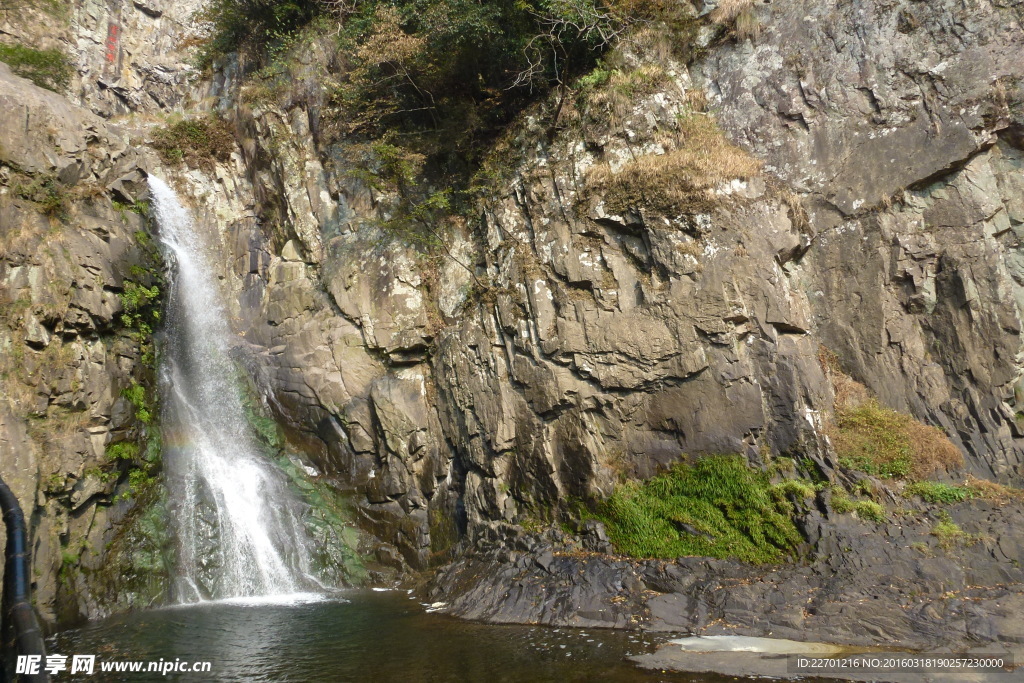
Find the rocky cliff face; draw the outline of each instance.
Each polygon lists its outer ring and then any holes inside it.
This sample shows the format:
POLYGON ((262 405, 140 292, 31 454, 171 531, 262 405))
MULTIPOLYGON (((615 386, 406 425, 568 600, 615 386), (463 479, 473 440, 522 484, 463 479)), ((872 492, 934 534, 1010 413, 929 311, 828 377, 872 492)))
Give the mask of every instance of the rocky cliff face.
MULTIPOLYGON (((1021 346, 1024 99, 1017 48, 1024 37, 1021 3, 860 2, 814 6, 785 1, 753 8, 761 28, 753 38, 699 31, 699 56, 684 64, 652 40, 623 47, 621 72, 647 75, 629 94, 584 93, 562 108, 540 103, 503 138, 496 180, 473 216, 446 227, 442 255, 423 254, 380 226, 395 211, 395 199, 354 173, 352 145, 325 133, 330 98, 321 85, 327 44, 317 37, 293 46, 283 90, 268 98, 229 64, 212 80, 206 101, 231 122, 239 144, 230 161, 171 173, 223 250, 223 283, 232 293, 239 349, 267 403, 322 476, 354 494, 361 526, 377 536, 376 561, 400 570, 419 569, 461 558, 439 575, 430 589, 457 614, 488 619, 699 630, 725 624, 752 633, 811 630, 847 642, 970 643, 1021 638, 1011 612, 1020 602, 1019 503, 965 502, 948 513, 980 542, 949 552, 930 532, 937 511, 839 465, 829 438, 836 397, 821 347, 886 405, 941 427, 966 458, 952 474, 1021 485, 1023 358, 1021 346), (610 557, 602 529, 590 524, 575 540, 555 528, 536 538, 525 532, 549 526, 568 500, 607 496, 622 479, 647 478, 686 454, 741 453, 756 467, 788 455, 832 482, 881 487, 878 499, 897 524, 850 521, 821 493, 802 522, 813 564, 765 571, 721 561, 635 562, 610 557), (889 600, 884 617, 864 606, 869 598, 889 600)), ((188 98, 139 58, 129 79, 136 99, 99 91, 82 99, 100 113, 168 106, 188 98)), ((140 9, 142 23, 161 19, 140 9)))
POLYGON ((0 11, 0 42, 65 52, 73 69, 64 95, 44 90, 0 65, 0 99, 5 116, 0 124, 0 345, 3 349, 0 412, 0 470, 31 521, 35 602, 44 621, 54 624, 150 603, 165 591, 167 544, 159 492, 149 484, 150 473, 158 470, 159 442, 155 387, 154 346, 149 309, 156 309, 162 273, 144 198, 144 169, 155 166, 157 156, 142 147, 137 126, 110 120, 115 113, 163 111, 191 95, 185 84, 189 71, 177 50, 194 4, 41 3, 0 11))

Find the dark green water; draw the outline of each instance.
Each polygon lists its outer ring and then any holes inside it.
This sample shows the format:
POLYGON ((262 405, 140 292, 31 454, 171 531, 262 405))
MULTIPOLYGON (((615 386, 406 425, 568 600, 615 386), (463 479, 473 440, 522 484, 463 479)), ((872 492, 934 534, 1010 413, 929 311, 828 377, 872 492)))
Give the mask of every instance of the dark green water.
POLYGON ((524 626, 491 626, 425 613, 423 607, 401 592, 357 592, 347 595, 347 602, 320 602, 297 605, 214 604, 146 611, 115 617, 56 635, 48 644, 53 655, 97 654, 96 674, 88 676, 57 675, 54 680, 111 681, 282 681, 295 682, 356 681, 419 683, 462 682, 476 683, 596 681, 618 682, 681 681, 708 683, 734 679, 689 675, 658 674, 640 670, 624 659, 628 655, 650 651, 666 637, 599 630, 558 629, 524 626), (104 661, 162 660, 210 661, 210 674, 102 673, 99 665, 104 661))

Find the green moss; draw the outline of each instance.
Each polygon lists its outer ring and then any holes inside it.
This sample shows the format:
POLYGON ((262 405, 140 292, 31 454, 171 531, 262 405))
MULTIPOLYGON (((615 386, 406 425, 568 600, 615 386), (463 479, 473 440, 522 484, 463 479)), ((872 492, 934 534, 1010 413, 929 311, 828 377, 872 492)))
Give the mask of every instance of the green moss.
POLYGON ((937 504, 952 504, 961 502, 977 496, 977 492, 973 489, 966 486, 957 486, 938 482, 922 481, 909 484, 903 491, 906 496, 917 496, 928 503, 937 504))
POLYGON ((246 375, 240 368, 236 376, 241 404, 245 418, 257 437, 268 449, 268 455, 276 456, 284 449, 285 443, 279 426, 275 420, 264 412, 264 408, 259 398, 250 385, 246 375))
MULTIPOLYGON (((450 559, 451 552, 457 543, 459 534, 456 523, 449 511, 445 509, 431 507, 428 512, 428 517, 430 536, 432 561, 438 564, 450 559)), ((524 529, 527 529, 527 525, 521 523, 524 529)))
POLYGON ((347 498, 336 490, 328 479, 310 474, 297 457, 290 456, 286 450, 287 445, 278 423, 268 414, 243 369, 238 367, 235 379, 245 418, 259 442, 263 445, 265 454, 286 476, 291 487, 309 507, 302 520, 304 526, 313 542, 313 564, 318 573, 338 585, 360 585, 366 581, 368 574, 362 558, 359 553, 359 532, 354 525, 347 498))
POLYGON ((368 575, 363 560, 358 551, 360 534, 352 521, 352 515, 346 497, 337 491, 327 480, 312 476, 284 452, 280 452, 275 459, 276 464, 287 476, 292 486, 309 508, 302 521, 313 543, 313 564, 318 573, 338 585, 359 585, 365 582, 368 575))
POLYGON ((97 599, 112 608, 146 607, 158 602, 166 593, 170 585, 170 574, 174 556, 174 543, 168 526, 167 493, 163 486, 152 480, 144 482, 137 478, 132 506, 122 520, 115 525, 112 538, 106 548, 104 563, 99 569, 86 571, 86 577, 97 599))
POLYGON ((597 505, 594 516, 606 524, 611 541, 619 552, 636 557, 708 556, 722 558, 734 558, 753 563, 777 562, 795 554, 797 547, 803 540, 792 519, 793 507, 773 490, 766 474, 753 469, 740 456, 709 456, 692 465, 678 464, 672 470, 643 483, 631 482, 620 486, 609 499, 597 505))
POLYGON ((38 86, 59 92, 66 88, 74 71, 69 58, 62 51, 54 49, 39 50, 21 45, 0 44, 0 61, 7 63, 15 74, 29 79, 38 86))

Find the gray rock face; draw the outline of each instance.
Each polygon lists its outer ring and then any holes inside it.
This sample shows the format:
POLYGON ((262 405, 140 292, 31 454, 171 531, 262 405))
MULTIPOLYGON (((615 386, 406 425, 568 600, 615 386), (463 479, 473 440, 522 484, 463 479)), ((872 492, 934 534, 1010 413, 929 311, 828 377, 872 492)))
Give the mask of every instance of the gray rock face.
MULTIPOLYGON (((958 510, 958 521, 987 540, 951 556, 925 556, 910 543, 934 550, 923 511, 905 527, 853 525, 822 502, 803 524, 819 563, 762 571, 723 561, 636 562, 615 558, 601 529, 587 529, 580 548, 563 538, 536 539, 512 529, 519 523, 548 523, 560 502, 609 494, 622 478, 647 478, 685 454, 738 452, 756 466, 781 454, 808 458, 833 480, 841 476, 824 430, 836 400, 818 355, 824 345, 885 404, 941 427, 965 454, 964 473, 1021 485, 1024 350, 1022 343, 1024 192, 1024 113, 1021 4, 874 2, 815 5, 783 0, 755 8, 762 30, 753 41, 719 37, 691 67, 627 51, 625 67, 654 66, 666 76, 654 92, 634 98, 612 117, 582 114, 554 132, 535 116, 519 122, 506 179, 479 207, 479 224, 452 228, 443 258, 430 259, 381 230, 394 199, 358 181, 340 148, 324 146, 318 69, 312 55, 299 59, 290 106, 242 103, 238 64, 226 64, 210 87, 216 106, 236 126, 240 149, 212 171, 169 171, 222 251, 222 283, 232 294, 239 350, 264 397, 318 471, 355 495, 363 525, 381 540, 375 559, 397 569, 422 569, 460 557, 429 588, 459 615, 493 620, 698 630, 724 622, 753 634, 813 632, 845 642, 969 643, 1019 638, 1018 505, 990 510, 978 502, 958 510), (691 143, 683 124, 703 91, 736 156, 760 160, 762 173, 715 183, 684 213, 636 192, 622 206, 603 183, 639 160, 656 170, 691 143)), ((56 317, 36 308, 53 275, 33 251, 4 262, 4 287, 34 303, 21 322, 26 353, 88 341, 72 364, 114 380, 108 392, 79 396, 62 377, 47 378, 32 405, 81 404, 100 417, 89 428, 124 424, 116 396, 135 360, 111 354, 100 332, 117 311, 108 294, 132 226, 88 229, 69 248, 77 260, 58 279, 74 281, 80 267, 105 284, 75 289, 76 303, 56 317)), ((99 115, 170 108, 188 99, 172 42, 190 5, 145 1, 117 9, 130 32, 114 72, 96 50, 112 9, 84 3, 75 12, 85 103, 99 115)), ((0 122, 3 162, 101 185, 132 200, 148 162, 136 158, 116 129, 46 93, 0 91, 12 107, 56 124, 55 141, 18 140, 18 121, 0 122)), ((76 478, 65 493, 72 508, 104 496, 75 458, 76 478)), ((9 443, 28 443, 19 413, 0 414, 9 443)), ((103 430, 76 434, 79 449, 103 447, 103 430)), ((37 476, 27 474, 18 493, 28 500, 41 495, 37 476)), ((79 211, 83 225, 108 224, 109 210, 79 211)), ((685 184, 670 174, 661 181, 674 191, 685 184)))
POLYGON ((814 297, 814 333, 888 404, 927 418, 956 436, 971 458, 968 467, 979 474, 1007 479, 1020 474, 1021 455, 1013 395, 1020 378, 1020 285, 1017 273, 1022 104, 1019 51, 1021 6, 857 2, 804 8, 781 2, 759 11, 764 31, 757 41, 711 52, 698 66, 694 79, 719 107, 717 118, 731 136, 765 160, 765 169, 807 197, 815 243, 804 258, 809 277, 792 278, 814 297))
POLYGON ((203 5, 199 1, 172 2, 165 0, 147 0, 133 3, 116 0, 83 0, 72 3, 27 3, 0 15, 0 41, 44 49, 58 49, 66 54, 75 68, 66 95, 75 103, 105 118, 133 112, 148 113, 172 110, 195 99, 189 81, 195 74, 188 52, 188 40, 197 28, 194 15, 203 5))
MULTIPOLYGON (((964 602, 981 621, 1002 619, 995 604, 1016 604, 1017 570, 980 549, 954 561, 915 556, 899 529, 851 530, 833 514, 806 529, 824 563, 763 573, 729 563, 688 560, 662 565, 601 558, 575 560, 504 535, 509 524, 547 518, 561 500, 609 494, 621 477, 647 477, 686 453, 740 452, 755 465, 780 454, 808 457, 832 477, 838 470, 823 430, 836 400, 818 357, 824 345, 885 404, 940 426, 966 455, 965 472, 1019 485, 1023 441, 1018 421, 1022 368, 1020 288, 1022 69, 1014 47, 1024 38, 1017 6, 897 3, 807 7, 784 1, 756 9, 763 29, 755 41, 717 43, 692 68, 662 63, 669 83, 630 104, 617 122, 568 126, 551 138, 536 119, 521 123, 510 179, 482 206, 479 232, 453 232, 447 247, 456 258, 427 263, 373 226, 387 212, 388 198, 354 181, 338 152, 315 143, 316 97, 289 112, 237 106, 228 80, 217 91, 247 137, 238 167, 188 179, 209 215, 231 216, 223 237, 246 340, 279 414, 320 458, 320 465, 364 497, 364 522, 413 568, 450 557, 454 540, 470 555, 441 573, 432 588, 457 615, 496 620, 698 629, 721 620, 755 634, 807 628, 842 641, 975 642, 996 623, 947 630, 939 597, 894 608, 879 620, 857 607, 877 585, 932 591, 940 574, 973 575, 984 588, 964 602), (688 143, 673 123, 688 114, 695 91, 704 90, 727 137, 764 162, 760 177, 722 182, 700 209, 681 216, 635 196, 627 210, 613 205, 594 180, 606 163, 613 176, 634 158, 657 162, 688 143), (804 592, 822 593, 821 617, 768 606, 804 592), (707 584, 731 574, 766 586, 749 590, 707 584), (850 614, 847 631, 826 626, 840 614, 850 614)), ((977 525, 986 534, 1020 511, 1006 507, 977 525)), ((992 533, 999 548, 1017 544, 1009 530, 992 533)), ((598 533, 587 552, 608 552, 598 533)), ((929 538, 922 520, 914 538, 929 538)))
POLYGON ((134 270, 146 262, 135 235, 145 227, 139 214, 115 209, 111 197, 130 204, 145 164, 120 131, 61 97, 14 76, 0 63, 0 101, 7 115, 0 125, 0 361, 0 473, 14 491, 32 524, 35 603, 47 622, 102 615, 132 603, 134 599, 103 580, 115 563, 107 546, 122 531, 122 521, 134 508, 133 503, 112 504, 118 482, 117 467, 104 454, 107 444, 136 438, 140 426, 120 390, 144 377, 139 348, 122 322, 123 305, 118 295, 127 279, 148 281, 134 270), (30 190, 47 181, 49 190, 30 190))
POLYGON ((540 538, 500 532, 482 538, 475 555, 446 567, 432 580, 428 599, 447 603, 446 612, 497 623, 538 623, 560 626, 632 628, 666 632, 750 635, 862 645, 888 644, 911 649, 993 647, 1017 651, 1023 631, 1015 612, 1024 604, 1020 565, 993 547, 1020 547, 1019 511, 980 503, 957 506, 950 514, 970 533, 991 536, 986 542, 943 547, 929 531, 933 520, 918 510, 905 515, 900 526, 877 526, 848 516, 810 517, 806 523, 822 527, 817 560, 805 565, 759 568, 716 559, 632 560, 583 551, 553 531, 540 538))

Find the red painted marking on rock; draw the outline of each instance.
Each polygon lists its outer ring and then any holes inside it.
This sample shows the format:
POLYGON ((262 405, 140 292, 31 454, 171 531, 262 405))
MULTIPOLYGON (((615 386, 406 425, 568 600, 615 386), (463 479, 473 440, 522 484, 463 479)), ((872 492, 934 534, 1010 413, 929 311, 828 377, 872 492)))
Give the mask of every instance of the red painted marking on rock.
POLYGON ((106 60, 109 62, 114 62, 116 57, 119 38, 120 27, 115 24, 111 24, 108 29, 108 36, 106 42, 106 60))

